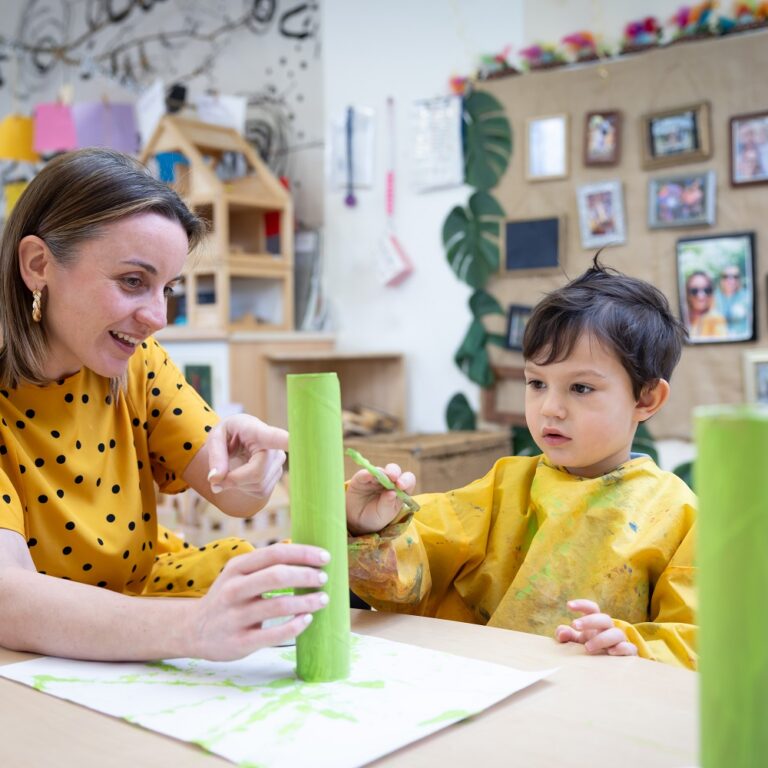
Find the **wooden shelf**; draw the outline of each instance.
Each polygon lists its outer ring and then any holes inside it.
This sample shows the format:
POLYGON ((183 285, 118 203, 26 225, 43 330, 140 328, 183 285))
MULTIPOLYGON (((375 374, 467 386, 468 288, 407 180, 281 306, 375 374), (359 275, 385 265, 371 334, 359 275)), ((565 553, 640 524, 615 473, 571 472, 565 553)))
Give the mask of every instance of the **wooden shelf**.
POLYGON ((303 353, 282 351, 265 354, 264 369, 265 414, 267 422, 276 426, 287 427, 285 376, 289 374, 331 372, 337 373, 341 387, 342 407, 352 410, 359 405, 382 411, 397 418, 402 428, 406 423, 406 387, 404 358, 400 353, 344 353, 333 350, 315 350, 303 353))

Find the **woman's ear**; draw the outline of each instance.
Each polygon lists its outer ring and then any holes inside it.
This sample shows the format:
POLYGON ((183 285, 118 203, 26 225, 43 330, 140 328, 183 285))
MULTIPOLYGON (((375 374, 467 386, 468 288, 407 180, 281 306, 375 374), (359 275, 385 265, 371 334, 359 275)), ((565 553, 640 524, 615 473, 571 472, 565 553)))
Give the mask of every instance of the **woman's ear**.
POLYGON ((48 248, 42 239, 34 235, 27 235, 21 239, 18 247, 19 255, 19 265, 21 276, 30 291, 42 289, 48 283, 48 273, 52 266, 52 257, 48 248))
POLYGON ((642 389, 638 400, 635 407, 636 419, 638 423, 645 422, 661 408, 669 397, 670 389, 669 383, 664 379, 659 379, 654 382, 645 385, 642 389))

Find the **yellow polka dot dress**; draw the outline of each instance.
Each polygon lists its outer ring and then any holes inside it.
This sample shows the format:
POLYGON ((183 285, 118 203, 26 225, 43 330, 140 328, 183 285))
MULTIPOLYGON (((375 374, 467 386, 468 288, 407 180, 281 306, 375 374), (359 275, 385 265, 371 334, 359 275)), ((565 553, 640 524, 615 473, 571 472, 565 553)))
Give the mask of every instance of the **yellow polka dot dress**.
POLYGON ((253 548, 241 539, 225 539, 200 548, 191 547, 157 524, 154 479, 164 493, 176 493, 187 487, 180 477, 218 419, 154 339, 148 339, 136 350, 129 363, 127 391, 114 404, 108 380, 85 368, 70 377, 42 386, 25 384, 0 392, 0 526, 24 535, 37 570, 43 573, 130 594, 192 596, 203 594, 230 558, 253 548))

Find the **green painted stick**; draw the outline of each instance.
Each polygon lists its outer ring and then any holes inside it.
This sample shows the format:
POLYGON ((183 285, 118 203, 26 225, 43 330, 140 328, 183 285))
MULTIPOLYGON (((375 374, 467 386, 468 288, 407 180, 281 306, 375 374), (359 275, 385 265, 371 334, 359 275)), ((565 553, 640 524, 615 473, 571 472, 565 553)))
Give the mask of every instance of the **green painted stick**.
POLYGON ((697 451, 694 477, 700 501, 698 535, 700 652, 701 768, 752 768, 768 756, 768 729, 764 720, 768 707, 768 603, 765 596, 768 585, 768 473, 764 470, 768 451, 768 411, 746 406, 699 407, 695 412, 697 451))
POLYGON ((325 589, 330 599, 327 607, 315 613, 312 623, 297 639, 297 675, 306 682, 326 682, 345 678, 349 675, 350 653, 350 622, 342 424, 339 381, 335 373, 289 374, 287 380, 292 540, 297 543, 316 545, 325 548, 332 556, 326 569, 328 580, 325 589))

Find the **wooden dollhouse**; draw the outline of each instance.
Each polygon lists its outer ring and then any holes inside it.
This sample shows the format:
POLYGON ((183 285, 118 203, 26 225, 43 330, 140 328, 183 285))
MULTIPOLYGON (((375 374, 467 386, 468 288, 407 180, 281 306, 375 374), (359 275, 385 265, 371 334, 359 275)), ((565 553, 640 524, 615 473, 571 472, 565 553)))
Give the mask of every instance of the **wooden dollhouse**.
POLYGON ((146 163, 154 158, 172 159, 169 181, 191 209, 211 223, 211 234, 191 257, 184 273, 184 283, 178 297, 169 304, 169 323, 188 326, 197 330, 292 330, 294 326, 293 297, 293 208, 290 194, 268 168, 251 145, 233 129, 184 117, 165 115, 142 152, 141 160, 146 163), (267 223, 270 216, 279 220, 278 235, 269 238, 267 223))

